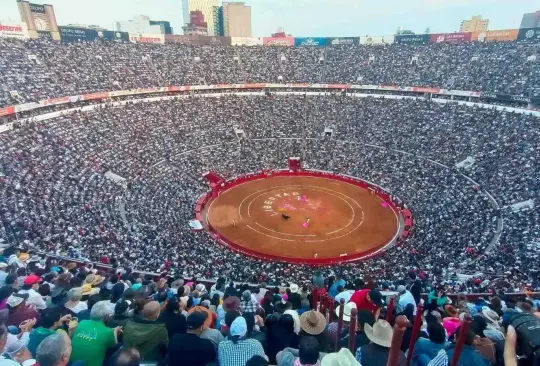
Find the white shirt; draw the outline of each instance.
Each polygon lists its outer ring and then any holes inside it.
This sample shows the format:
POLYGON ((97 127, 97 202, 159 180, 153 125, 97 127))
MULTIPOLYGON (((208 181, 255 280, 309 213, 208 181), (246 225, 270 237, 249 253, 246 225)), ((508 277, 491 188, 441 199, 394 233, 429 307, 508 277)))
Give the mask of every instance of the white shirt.
POLYGON ((37 309, 42 310, 47 308, 46 304, 41 295, 36 291, 32 289, 28 289, 30 290, 21 290, 20 289, 19 294, 23 294, 27 293, 29 296, 28 300, 25 302, 28 304, 34 304, 37 309))
POLYGON ((405 309, 408 304, 413 304, 414 308, 413 316, 414 315, 416 315, 417 310, 417 306, 414 298, 410 291, 406 291, 405 293, 399 295, 399 299, 398 304, 402 311, 405 309))
POLYGON ((336 295, 335 300, 336 302, 340 303, 340 300, 343 298, 345 300, 345 304, 349 302, 354 292, 355 291, 349 290, 345 290, 336 295))

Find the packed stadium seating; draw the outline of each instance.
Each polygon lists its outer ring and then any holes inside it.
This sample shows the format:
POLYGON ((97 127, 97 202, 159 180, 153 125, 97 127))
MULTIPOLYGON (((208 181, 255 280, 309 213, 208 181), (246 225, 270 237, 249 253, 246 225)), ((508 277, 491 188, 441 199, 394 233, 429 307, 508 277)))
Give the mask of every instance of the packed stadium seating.
MULTIPOLYGON (((422 96, 357 95, 336 90, 300 95, 283 87, 279 93, 219 93, 167 94, 146 102, 142 96, 122 96, 122 103, 87 102, 85 110, 67 111, 42 121, 33 118, 40 114, 75 107, 76 103, 35 109, 4 120, 26 118, 0 134, 0 244, 6 248, 0 269, 0 307, 9 309, 6 325, 20 326, 20 334, 30 333, 27 347, 41 365, 48 365, 45 346, 32 348, 32 318, 55 325, 62 320, 73 341, 72 361, 93 360, 85 351, 84 332, 71 317, 102 322, 111 328, 123 326, 123 345, 134 347, 145 362, 161 362, 165 352, 157 346, 152 352, 136 340, 142 325, 167 328, 161 340, 170 338, 168 355, 170 365, 188 338, 179 341, 178 335, 199 330, 214 342, 214 351, 199 353, 199 363, 217 361, 221 365, 239 365, 231 346, 216 329, 234 339, 238 307, 248 323, 248 338, 265 335, 259 354, 280 365, 293 365, 294 354, 284 347, 309 349, 314 335, 320 352, 333 352, 322 364, 338 366, 329 359, 350 357, 371 365, 370 349, 352 341, 336 316, 337 294, 349 293, 359 309, 357 343, 379 316, 397 324, 396 315, 406 316, 410 327, 421 322, 427 333, 442 331, 444 340, 469 338, 469 330, 484 338, 484 323, 508 310, 534 313, 539 301, 526 294, 517 302, 504 294, 540 289, 540 210, 537 204, 518 211, 516 205, 540 200, 540 132, 537 115, 449 101, 444 103, 422 96), (415 227, 406 241, 369 260, 315 268, 246 257, 221 245, 205 232, 189 230, 196 202, 209 188, 201 174, 213 170, 227 179, 265 169, 285 169, 290 156, 301 156, 306 167, 359 177, 379 185, 401 198, 414 213, 415 227), (498 293, 506 302, 497 297, 469 302, 461 294, 498 293), (381 290, 397 291, 398 297, 386 306, 379 302, 381 290), (19 318, 25 301, 41 311, 19 318), (428 313, 416 312, 421 292, 430 293, 423 303, 428 313), (113 265, 104 270, 91 265, 77 267, 75 261, 113 265), (196 312, 207 312, 212 321, 204 325, 196 312), (30 292, 43 279, 38 299, 30 292), (431 322, 442 315, 446 316, 439 329, 431 322), (202 279, 216 282, 210 290, 200 283, 202 279), (28 299, 12 295, 21 286, 28 299), (68 318, 49 312, 60 307, 68 318), (234 128, 243 129, 246 138, 239 139, 234 128), (324 137, 325 128, 332 128, 332 137, 324 137), (462 321, 460 331, 448 324, 462 321)), ((537 46, 508 42, 414 45, 307 47, 204 47, 93 42, 64 44, 48 40, 17 41, 0 39, 0 107, 70 95, 156 86, 256 82, 346 83, 416 85, 532 96, 540 94, 540 68, 526 58, 538 51, 537 46)), ((492 336, 493 354, 482 354, 492 364, 502 364, 502 352, 492 336)), ((419 334, 417 327, 397 344, 406 352, 419 334)), ((356 313, 349 308, 344 321, 356 322, 356 313)), ((121 364, 117 357, 139 357, 134 354, 112 355, 113 364, 121 364)), ((404 364, 406 355, 394 348, 393 354, 404 364)), ((65 343, 53 335, 46 342, 65 343)), ((378 319, 379 327, 391 327, 378 319)), ((2 325, 0 339, 7 334, 2 325)))

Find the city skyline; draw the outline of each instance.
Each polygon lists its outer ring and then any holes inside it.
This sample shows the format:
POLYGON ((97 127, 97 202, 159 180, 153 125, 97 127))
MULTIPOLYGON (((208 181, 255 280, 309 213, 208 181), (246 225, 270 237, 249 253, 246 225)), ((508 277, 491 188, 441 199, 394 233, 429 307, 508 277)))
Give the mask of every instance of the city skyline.
MULTIPOLYGON (((252 6, 252 36, 268 36, 281 26, 286 33, 295 36, 354 36, 394 34, 400 24, 416 33, 423 33, 428 26, 433 33, 457 32, 462 21, 476 15, 489 19, 489 29, 500 29, 519 28, 523 14, 539 10, 537 0, 521 0, 517 3, 499 0, 417 0, 407 3, 397 0, 384 0, 380 1, 364 0, 295 0, 293 4, 288 0, 245 0, 246 5, 252 6)), ((113 2, 106 0, 83 1, 79 0, 49 0, 35 3, 53 4, 59 26, 72 23, 83 24, 94 24, 113 30, 116 21, 127 19, 138 13, 154 19, 169 21, 178 34, 184 24, 182 0, 117 0, 113 2)), ((7 0, 0 3, 0 21, 20 22, 16 1, 7 0)))

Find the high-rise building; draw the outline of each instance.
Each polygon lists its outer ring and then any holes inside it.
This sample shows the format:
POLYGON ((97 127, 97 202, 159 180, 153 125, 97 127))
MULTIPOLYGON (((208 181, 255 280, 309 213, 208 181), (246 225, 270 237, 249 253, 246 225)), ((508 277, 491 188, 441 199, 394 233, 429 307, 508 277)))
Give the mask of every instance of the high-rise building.
POLYGON ((188 24, 190 20, 190 11, 201 11, 207 23, 208 27, 208 31, 209 35, 214 35, 215 30, 214 17, 214 7, 219 7, 219 0, 182 0, 183 12, 183 20, 184 24, 188 24))
POLYGON ((533 13, 525 13, 522 18, 521 25, 520 23, 520 28, 533 28, 540 27, 540 10, 533 13))
POLYGON ((462 21, 460 27, 460 32, 486 32, 488 28, 489 20, 490 19, 482 19, 481 16, 473 16, 471 19, 462 21))
POLYGON ((204 16, 201 11, 197 10, 198 11, 190 11, 190 18, 189 22, 183 27, 184 35, 208 35, 208 27, 207 22, 204 21, 204 16))
POLYGON ((224 25, 223 10, 223 6, 218 6, 220 7, 214 7, 213 9, 214 25, 214 35, 219 36, 224 36, 224 25))
POLYGON ((146 34, 172 34, 172 30, 169 22, 163 21, 151 21, 148 16, 140 15, 135 15, 132 20, 124 21, 116 21, 116 30, 119 31, 131 33, 146 34))
POLYGON ((169 21, 154 21, 150 20, 150 25, 156 25, 160 26, 161 32, 159 33, 164 34, 173 34, 173 30, 171 26, 169 21))
POLYGON ((225 36, 236 37, 252 37, 251 26, 251 7, 242 2, 223 2, 223 27, 225 36))

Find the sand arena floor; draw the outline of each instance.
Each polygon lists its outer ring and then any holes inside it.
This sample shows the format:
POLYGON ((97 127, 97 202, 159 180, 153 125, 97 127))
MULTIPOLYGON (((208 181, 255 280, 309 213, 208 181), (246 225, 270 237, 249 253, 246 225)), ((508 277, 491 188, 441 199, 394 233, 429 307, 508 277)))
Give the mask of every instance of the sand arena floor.
POLYGON ((220 193, 218 197, 207 204, 206 221, 211 231, 218 234, 231 247, 257 257, 295 262, 315 263, 331 259, 338 260, 359 259, 387 246, 398 235, 399 221, 396 211, 379 197, 363 187, 331 178, 304 176, 271 176, 264 179, 252 180, 232 187, 220 193), (283 219, 282 213, 291 217, 287 220, 283 219))

